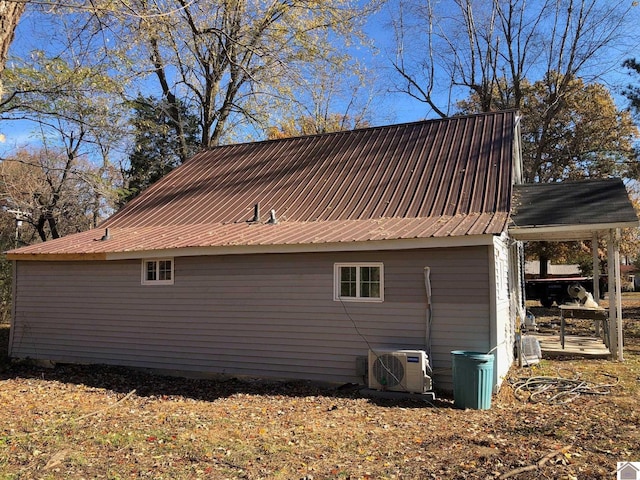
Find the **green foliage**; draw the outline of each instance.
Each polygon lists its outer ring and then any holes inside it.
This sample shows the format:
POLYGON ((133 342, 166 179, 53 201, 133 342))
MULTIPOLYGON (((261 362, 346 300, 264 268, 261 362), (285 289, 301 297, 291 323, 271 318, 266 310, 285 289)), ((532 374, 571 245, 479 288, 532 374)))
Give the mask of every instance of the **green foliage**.
POLYGON ((14 112, 20 117, 35 118, 45 116, 76 119, 92 115, 104 119, 106 125, 109 120, 109 112, 117 103, 114 96, 122 92, 122 83, 110 74, 106 65, 79 64, 56 55, 52 56, 41 50, 32 51, 28 59, 15 59, 12 68, 5 70, 4 77, 6 96, 1 106, 6 118, 11 118, 10 114, 14 112))
MULTIPOLYGON (((45 31, 37 32, 42 42, 34 42, 39 50, 20 52, 23 58, 13 58, 7 76, 7 94, 0 108, 6 118, 35 120, 47 130, 58 127, 57 121, 62 120, 68 132, 70 121, 83 126, 84 131, 74 130, 75 139, 81 134, 86 147, 90 142, 122 151, 122 140, 130 133, 121 120, 126 120, 133 102, 130 91, 142 91, 164 108, 158 116, 164 133, 180 141, 179 157, 181 162, 192 153, 193 119, 197 122, 198 145, 203 148, 263 131, 281 115, 298 117, 300 113, 291 111, 291 105, 309 102, 305 87, 312 75, 336 67, 340 73, 331 77, 330 87, 350 90, 354 85, 363 86, 362 70, 350 57, 356 46, 365 46, 363 27, 368 15, 381 4, 381 0, 270 1, 250 0, 215 2, 134 2, 125 6, 106 0, 98 0, 89 6, 73 0, 63 6, 54 2, 46 13, 39 12, 34 21, 48 21, 53 28, 50 35, 45 31), (182 118, 189 107, 188 119, 182 118), (39 46, 48 42, 46 50, 39 46)), ((352 98, 346 98, 347 112, 353 118, 352 98)), ((145 141, 135 138, 138 150, 145 141)), ((322 79, 320 85, 325 88, 330 84, 322 79)))
POLYGON ((585 275, 591 275, 592 271, 592 265, 591 242, 575 242, 527 242, 525 250, 526 259, 532 261, 544 261, 551 260, 557 263, 574 264, 578 264, 581 272, 585 275))
POLYGON ((69 51, 59 55, 39 50, 31 51, 28 59, 16 59, 6 73, 7 96, 1 106, 4 119, 29 120, 34 126, 36 137, 43 147, 38 151, 17 151, 9 158, 15 162, 1 172, 12 208, 31 213, 30 220, 42 241, 95 226, 104 216, 112 211, 115 195, 114 191, 120 181, 110 158, 113 151, 117 151, 127 133, 121 101, 124 85, 109 68, 108 64, 98 60, 81 59, 69 46, 69 51), (20 188, 16 180, 22 173, 28 184, 20 188))
MULTIPOLYGON (((12 285, 13 281, 12 272, 12 263, 6 259, 6 257, 3 253, 0 257, 0 324, 9 322, 11 314, 12 298, 12 285)), ((4 245, 3 250, 6 248, 4 245)), ((3 244, 5 239, 3 238, 3 244)))
MULTIPOLYGON (((4 324, 9 323, 11 313, 12 297, 12 262, 7 260, 3 253, 0 256, 0 324, 4 324)), ((15 218, 9 213, 4 211, 0 211, 0 252, 5 252, 15 247, 17 243, 16 236, 17 227, 15 218)), ((2 359, 2 350, 0 347, 0 364, 2 359)), ((0 341, 2 338, 2 333, 0 330, 0 341)))
POLYGON ((180 130, 185 134, 182 139, 178 138, 173 116, 168 113, 170 107, 167 102, 151 97, 140 96, 131 103, 133 115, 130 121, 134 135, 134 143, 133 150, 129 156, 129 167, 124 173, 126 188, 121 197, 120 202, 124 203, 135 197, 143 190, 187 159, 182 156, 182 142, 187 145, 187 157, 196 152, 199 144, 199 136, 198 117, 190 112, 184 104, 179 101, 179 119, 182 123, 180 130))

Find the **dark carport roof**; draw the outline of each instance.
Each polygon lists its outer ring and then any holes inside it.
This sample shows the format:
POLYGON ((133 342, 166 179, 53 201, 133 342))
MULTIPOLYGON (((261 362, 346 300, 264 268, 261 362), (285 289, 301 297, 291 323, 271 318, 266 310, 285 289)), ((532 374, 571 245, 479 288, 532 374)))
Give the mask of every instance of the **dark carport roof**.
POLYGON ((606 230, 612 228, 638 227, 638 219, 623 182, 620 178, 574 181, 558 183, 515 184, 509 231, 512 235, 523 240, 558 239, 564 240, 590 238, 592 232, 606 230))

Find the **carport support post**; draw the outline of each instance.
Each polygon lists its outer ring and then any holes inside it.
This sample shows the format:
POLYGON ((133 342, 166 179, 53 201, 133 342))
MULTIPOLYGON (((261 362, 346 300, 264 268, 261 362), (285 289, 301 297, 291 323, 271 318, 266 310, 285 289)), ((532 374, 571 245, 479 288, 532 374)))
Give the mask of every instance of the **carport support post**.
POLYGON ((619 229, 612 229, 609 231, 608 248, 608 273, 609 307, 609 343, 612 355, 620 361, 624 361, 623 354, 622 310, 621 299, 620 270, 619 242, 620 234, 619 229))
MULTIPOLYGON (((600 270, 598 250, 598 233, 593 231, 592 242, 592 255, 593 261, 592 265, 593 277, 593 295, 596 302, 600 302, 600 270)), ((600 324, 596 321, 595 334, 596 332, 596 337, 600 337, 600 324)))
POLYGON ((599 239, 598 232, 594 232, 592 238, 592 248, 593 270, 593 295, 596 302, 598 302, 600 298, 600 273, 599 250, 599 239))
POLYGON ((615 264, 616 286, 616 305, 617 315, 616 319, 617 325, 617 356, 619 361, 624 361, 623 350, 623 334, 622 311, 621 273, 620 262, 620 253, 619 249, 620 245, 621 233, 620 227, 615 230, 615 264))

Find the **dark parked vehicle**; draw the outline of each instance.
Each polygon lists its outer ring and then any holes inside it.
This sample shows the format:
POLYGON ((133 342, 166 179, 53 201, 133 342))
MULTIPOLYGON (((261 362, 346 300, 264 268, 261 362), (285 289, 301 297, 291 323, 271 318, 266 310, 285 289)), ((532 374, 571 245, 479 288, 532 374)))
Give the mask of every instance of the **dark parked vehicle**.
POLYGON ((548 308, 552 306, 554 302, 558 305, 570 302, 574 300, 568 293, 568 287, 576 283, 581 285, 589 292, 593 294, 593 279, 589 277, 565 277, 561 278, 534 279, 526 280, 525 287, 526 296, 527 300, 539 300, 542 306, 548 308))

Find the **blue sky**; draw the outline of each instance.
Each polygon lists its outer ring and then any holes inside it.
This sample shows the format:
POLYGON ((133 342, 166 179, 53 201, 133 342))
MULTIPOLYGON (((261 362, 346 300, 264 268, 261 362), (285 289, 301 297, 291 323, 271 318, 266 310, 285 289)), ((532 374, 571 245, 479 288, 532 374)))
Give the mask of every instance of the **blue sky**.
MULTIPOLYGON (((435 117, 425 104, 411 98, 407 94, 392 93, 394 75, 389 59, 393 57, 394 45, 393 30, 390 24, 397 0, 392 0, 368 21, 366 32, 373 40, 377 51, 377 55, 371 55, 362 49, 352 51, 378 75, 378 82, 370 86, 378 92, 373 109, 372 124, 383 124, 407 122, 435 117)), ((41 48, 49 41, 48 33, 56 27, 51 19, 46 16, 31 13, 24 16, 18 28, 11 53, 16 54, 23 54, 33 48, 41 48)), ((0 146, 0 155, 5 155, 15 148, 33 142, 33 126, 24 122, 1 122, 0 130, 6 137, 5 143, 0 146)), ((603 79, 613 87, 622 85, 629 80, 621 67, 613 70, 603 79)), ((624 51, 612 51, 608 57, 617 59, 613 63, 620 64, 634 49, 624 51)), ((638 34, 636 30, 629 32, 628 44, 639 44, 638 34)), ((616 94, 619 107, 624 108, 627 104, 623 97, 616 94)))
MULTIPOLYGON (((374 124, 400 123, 424 119, 428 115, 424 105, 411 99, 405 95, 388 92, 389 85, 382 85, 378 83, 370 86, 380 93, 376 97, 372 111, 372 120, 374 124)), ((385 6, 368 21, 366 33, 374 40, 377 54, 373 56, 363 49, 353 49, 353 53, 362 61, 368 65, 381 79, 389 78, 391 72, 388 59, 393 50, 393 38, 390 26, 389 12, 390 6, 385 6)), ((32 49, 47 49, 51 44, 49 33, 59 27, 50 16, 27 11, 19 24, 14 41, 11 48, 10 55, 19 56, 27 55, 32 49)), ((3 121, 0 125, 0 132, 5 135, 5 142, 0 147, 0 154, 4 156, 17 147, 28 144, 33 144, 39 136, 38 132, 34 131, 35 125, 29 122, 21 121, 3 121)))

